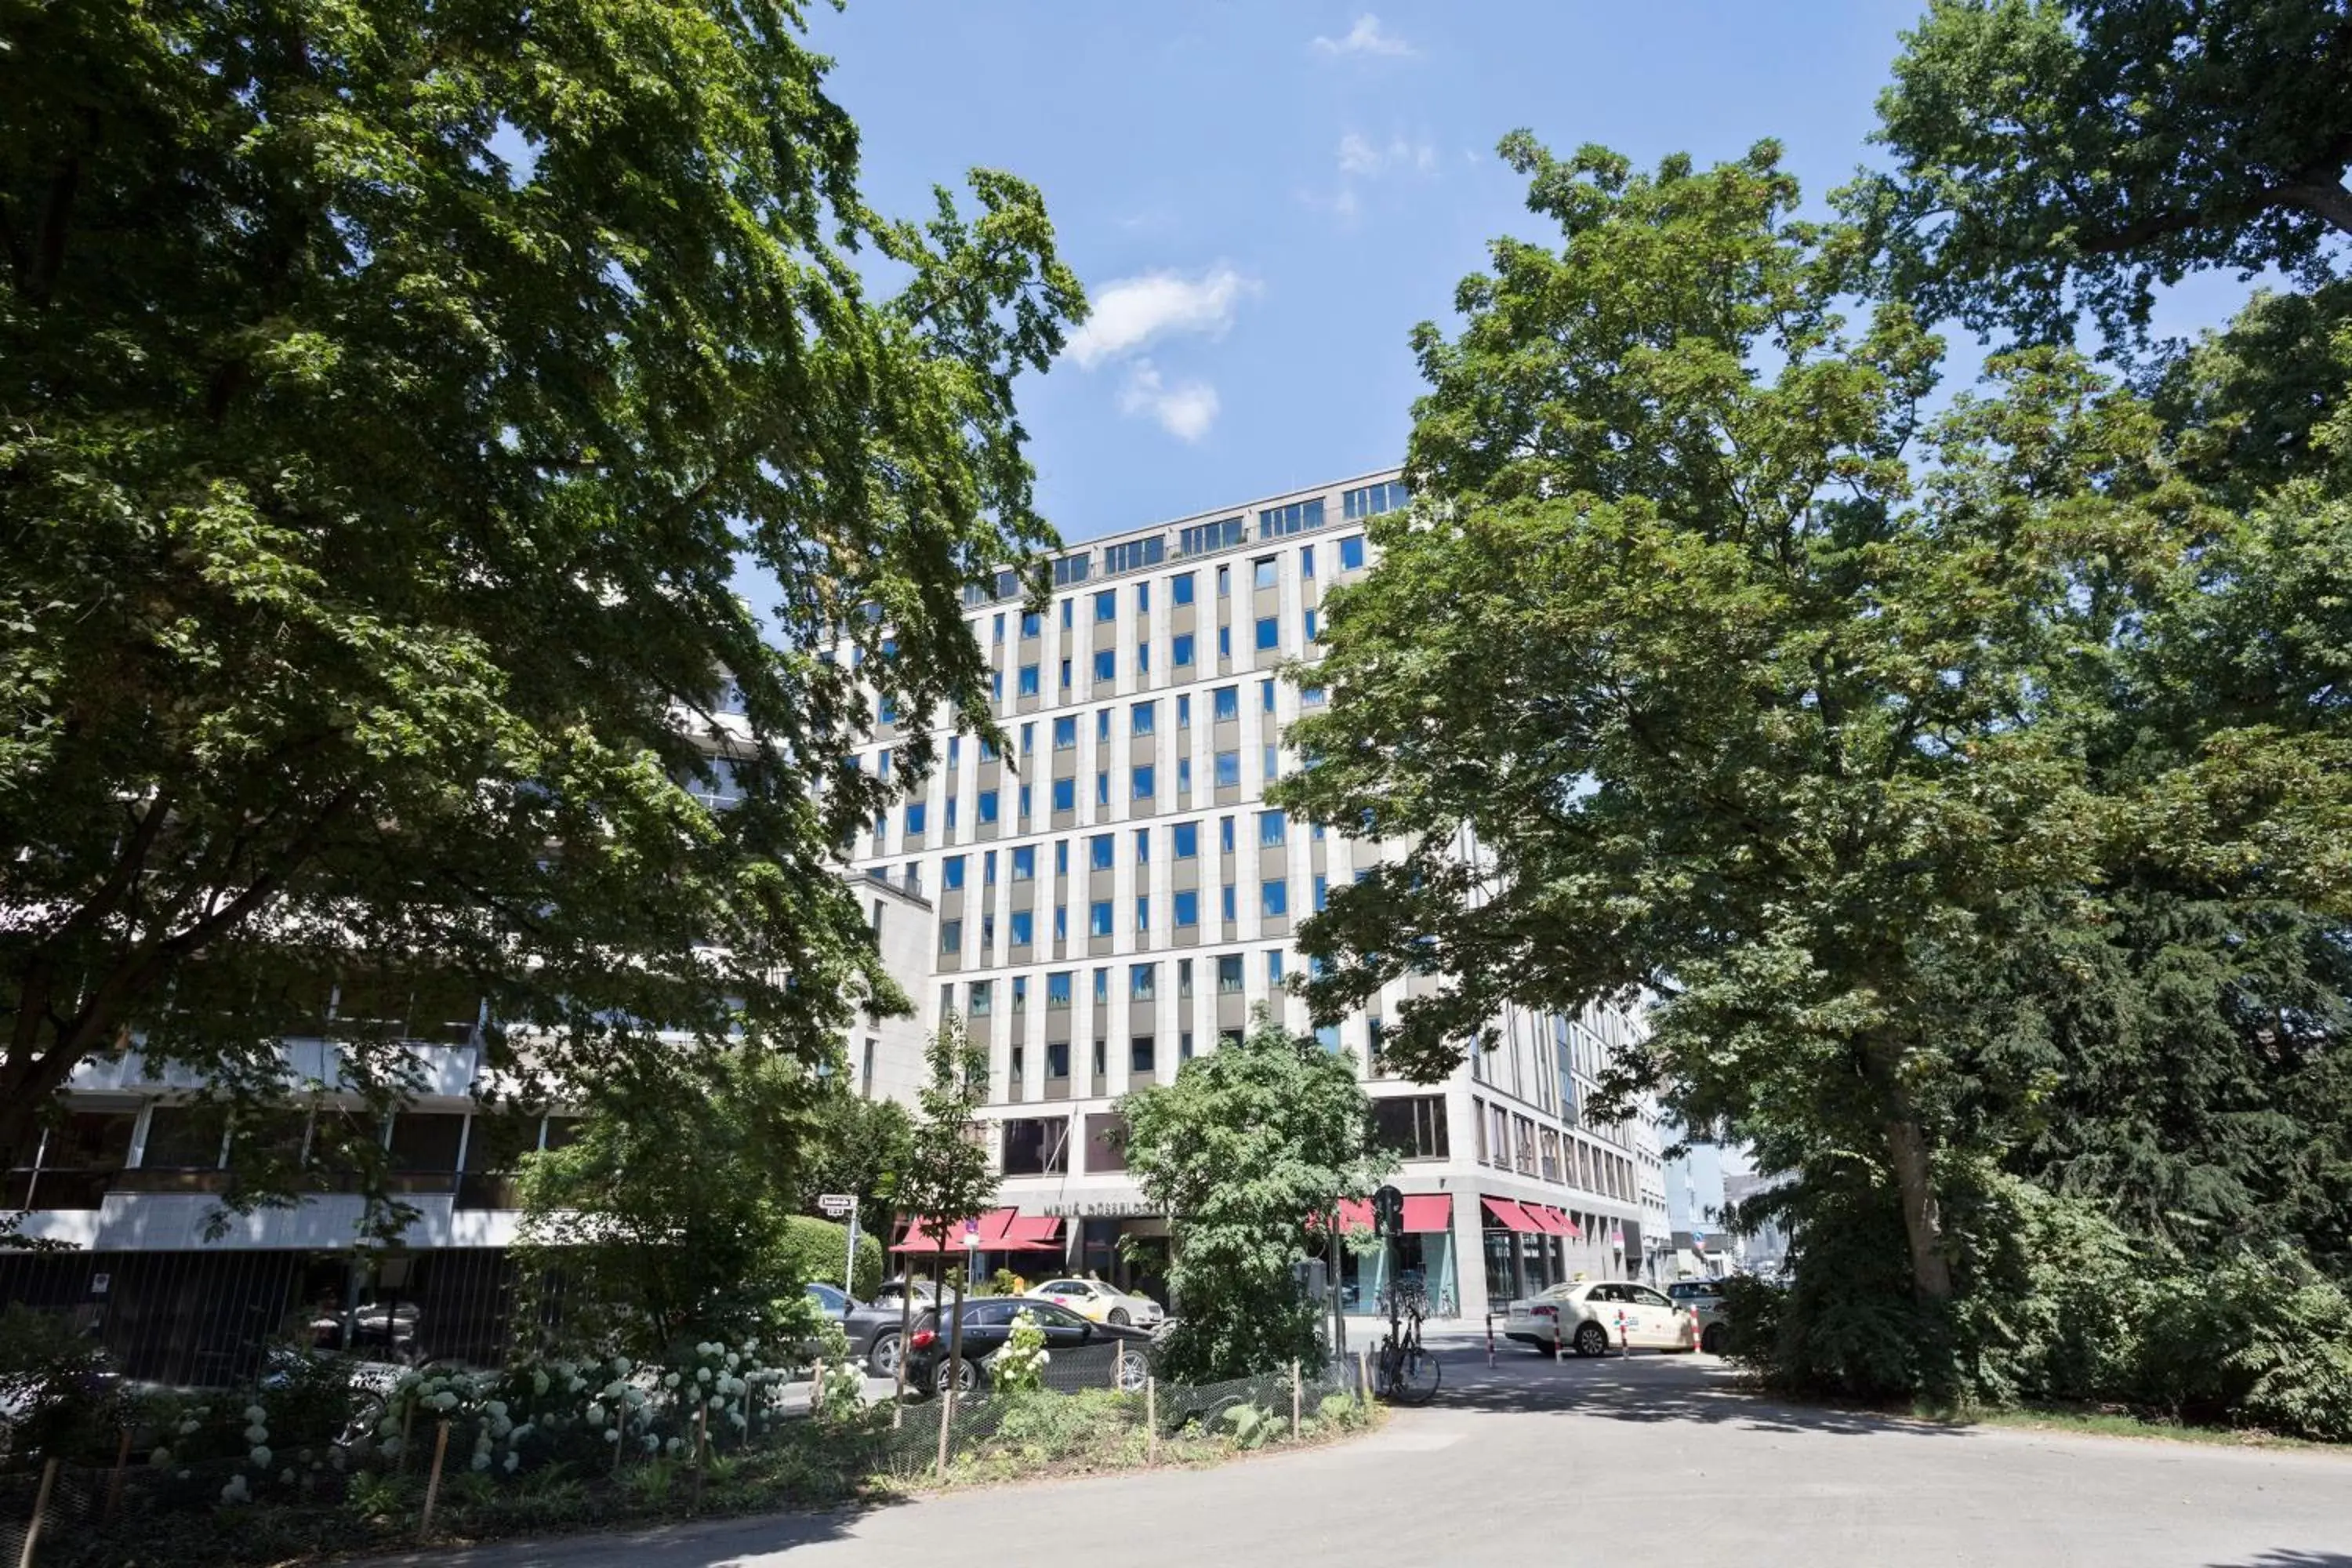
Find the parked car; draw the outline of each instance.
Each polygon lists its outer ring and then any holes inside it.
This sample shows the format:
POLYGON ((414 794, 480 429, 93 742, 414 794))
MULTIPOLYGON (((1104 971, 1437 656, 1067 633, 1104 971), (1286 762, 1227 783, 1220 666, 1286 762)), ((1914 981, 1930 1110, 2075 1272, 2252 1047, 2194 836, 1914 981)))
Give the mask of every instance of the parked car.
POLYGON ((1710 1279, 1675 1281, 1667 1287, 1667 1293, 1677 1308, 1696 1314, 1699 1327, 1699 1348, 1710 1354, 1721 1354, 1728 1336, 1727 1305, 1720 1280, 1710 1279))
POLYGON ((1149 1328, 1158 1325, 1167 1317, 1163 1308, 1150 1298, 1120 1289, 1099 1279, 1066 1278, 1048 1280, 1032 1289, 1029 1295, 1052 1301, 1091 1321, 1116 1326, 1133 1325, 1149 1328))
POLYGON ((1119 1388, 1139 1393, 1150 1371, 1147 1352, 1151 1331, 1139 1326, 1092 1322, 1052 1301, 1033 1298, 979 1298, 963 1303, 961 1357, 950 1364, 950 1326, 945 1310, 925 1312, 908 1341, 908 1384, 926 1397, 943 1390, 952 1379, 961 1394, 987 1387, 987 1363, 1007 1342, 1015 1318, 1024 1310, 1033 1316, 1045 1334, 1050 1375, 1056 1386, 1109 1385, 1116 1364, 1119 1388))
MULTIPOLYGON (((926 1282, 898 1280, 885 1283, 872 1302, 860 1302, 829 1283, 813 1282, 803 1288, 820 1312, 841 1326, 854 1352, 874 1376, 896 1378, 902 1315, 902 1295, 913 1295, 913 1316, 919 1317, 932 1307, 931 1289, 926 1282)), ((802 1355, 813 1358, 819 1346, 812 1338, 800 1345, 802 1355)))
POLYGON ((1684 1352, 1698 1347, 1699 1336, 1693 1329, 1689 1312, 1651 1287, 1622 1281, 1587 1281, 1555 1286, 1535 1296, 1508 1303, 1505 1336, 1552 1354, 1562 1342, 1579 1356, 1600 1356, 1615 1346, 1684 1352))

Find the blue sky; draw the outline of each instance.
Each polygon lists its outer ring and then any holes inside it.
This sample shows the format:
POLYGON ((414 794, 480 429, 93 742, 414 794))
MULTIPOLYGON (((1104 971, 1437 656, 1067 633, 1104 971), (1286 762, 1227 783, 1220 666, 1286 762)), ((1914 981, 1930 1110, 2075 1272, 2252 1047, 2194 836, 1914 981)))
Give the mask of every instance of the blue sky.
MULTIPOLYGON (((1066 258, 1086 283, 1098 313, 1050 374, 1022 384, 1043 510, 1072 542, 1398 461, 1420 385, 1406 343, 1414 322, 1449 317, 1453 289, 1498 233, 1547 237, 1492 149, 1506 131, 1526 125, 1558 151, 1600 141, 1646 164, 1675 150, 1710 163, 1776 136, 1813 204, 1867 156, 1874 102, 1921 0, 1418 5, 989 5, 853 0, 845 13, 818 8, 811 36, 837 62, 831 90, 862 125, 868 199, 902 216, 928 209, 929 187, 979 163, 1013 170, 1043 189, 1066 258)), ((2180 330, 2216 319, 2244 288, 2219 278, 2169 304, 2159 324, 2180 330)))

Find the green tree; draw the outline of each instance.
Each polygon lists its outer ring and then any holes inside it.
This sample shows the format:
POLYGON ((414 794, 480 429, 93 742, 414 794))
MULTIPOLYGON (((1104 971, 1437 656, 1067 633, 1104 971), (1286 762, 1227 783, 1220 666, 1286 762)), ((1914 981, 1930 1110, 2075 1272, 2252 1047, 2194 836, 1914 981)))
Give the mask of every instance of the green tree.
POLYGON ((1174 1316, 1163 1350, 1169 1375, 1202 1382, 1239 1377, 1282 1368, 1294 1359, 1321 1364, 1323 1305, 1302 1292, 1292 1268, 1318 1246, 1318 1223, 1335 1214, 1339 1199, 1365 1196, 1391 1162, 1374 1146, 1370 1107, 1349 1059, 1287 1033, 1262 1008, 1244 1039, 1184 1063, 1173 1082, 1129 1094, 1118 1104, 1128 1124, 1127 1163, 1144 1194, 1171 1215, 1169 1285, 1174 1316))
POLYGON ((835 1090, 820 1104, 811 1143, 803 1157, 802 1207, 813 1208, 819 1194, 840 1192, 858 1196, 865 1235, 860 1250, 887 1245, 887 1229, 895 1206, 891 1195, 911 1153, 915 1122, 905 1107, 895 1100, 866 1100, 851 1092, 836 1079, 835 1090))
POLYGON ((1049 362, 1084 303, 1032 188, 986 170, 920 223, 885 219, 858 195, 858 128, 830 99, 793 0, 562 0, 530 5, 98 5, 10 8, 0 64, 0 511, 10 563, 0 590, 1 1151, 18 1151, 76 1064, 133 1037, 147 1055, 273 1089, 279 1033, 328 1034, 386 1076, 384 1038, 490 1016, 532 1035, 532 1063, 552 1081, 598 1082, 670 1037, 815 1058, 857 1002, 897 1003, 829 854, 886 804, 890 785, 844 765, 883 710, 907 713, 896 781, 921 776, 938 714, 985 728, 985 663, 961 619, 961 588, 1052 538, 1034 510, 1012 384, 1049 362), (748 559, 775 587, 757 609, 732 585, 748 559))
MULTIPOLYGON (((993 1201, 997 1184, 986 1125, 978 1114, 989 1093, 987 1052, 971 1042, 961 1016, 950 1012, 942 1020, 929 1050, 929 1080, 919 1092, 919 1117, 893 1194, 902 1213, 930 1225, 936 1242, 929 1256, 935 1279, 944 1282, 950 1274, 949 1254, 956 1253, 953 1273, 956 1303, 961 1304, 969 1254, 958 1244, 963 1222, 978 1217, 993 1201)), ((941 1320, 950 1337, 950 1366, 961 1355, 961 1314, 941 1320)), ((903 1347, 912 1314, 913 1292, 901 1292, 900 1343, 903 1347)), ((907 1369, 903 1352, 898 1358, 898 1392, 903 1394, 907 1369)), ((921 1262, 923 1254, 907 1254, 909 1275, 921 1262)))
POLYGON ((530 1154, 520 1163, 524 1215, 515 1250, 535 1298, 535 1313, 563 1340, 659 1360, 681 1343, 774 1334, 797 1315, 805 1260, 790 1235, 797 1188, 792 1152, 806 1143, 809 1111, 821 1091, 813 1073, 772 1056, 736 1051, 641 1058, 593 1089, 576 1137, 565 1148, 530 1154))
POLYGON ((2061 338, 2084 306, 2112 336, 2146 327, 2154 289, 2204 268, 2280 268, 2312 285, 2332 274, 2352 226, 2352 195, 2343 178, 2352 161, 2352 12, 2336 0, 1937 0, 1911 34, 1880 104, 1880 140, 1895 154, 1892 172, 1864 174, 1844 199, 1890 248, 1898 291, 1986 331, 2011 327, 2032 338, 2061 338))
POLYGON ((1370 526, 1382 557, 1363 583, 1333 595, 1318 680, 1332 700, 1293 731, 1311 763, 1276 792, 1296 811, 1396 846, 1391 863, 1335 894, 1301 940, 1328 967, 1308 989, 1319 1018, 1408 973, 1432 975, 1390 1022, 1382 1047, 1392 1067, 1433 1081, 1480 1043, 1505 1003, 1565 1010, 1596 995, 1656 990, 1655 1037, 1617 1085, 1663 1084, 1690 1126, 1729 1126, 1765 1143, 1768 1163, 1795 1169, 1832 1153, 1892 1203, 1916 1299, 1937 1310, 1955 1294, 1958 1247, 1943 1215, 1959 1081, 1932 1003, 1939 981, 2001 951, 2021 891, 2081 886, 2097 860, 2072 671, 2104 665, 2123 589, 2174 542, 2148 462, 2156 422, 2062 353, 2002 361, 1992 394, 1922 421, 1939 347, 1903 306, 1877 305, 1851 328, 1838 310, 1851 278, 1846 236, 1790 219, 1798 195, 1771 146, 1705 172, 1676 157, 1648 176, 1597 148, 1561 162, 1520 135, 1503 145, 1563 246, 1496 241, 1494 271, 1460 286, 1461 334, 1416 333, 1430 393, 1418 406, 1407 466, 1422 500, 1370 526))

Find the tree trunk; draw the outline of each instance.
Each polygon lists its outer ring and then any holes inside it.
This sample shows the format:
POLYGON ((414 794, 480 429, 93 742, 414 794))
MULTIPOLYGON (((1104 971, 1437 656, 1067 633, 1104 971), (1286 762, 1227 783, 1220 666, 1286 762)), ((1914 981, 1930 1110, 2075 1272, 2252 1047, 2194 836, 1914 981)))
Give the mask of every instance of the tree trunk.
POLYGON ((1932 1180, 1927 1138, 1915 1119, 1895 1118, 1885 1124, 1891 1164, 1896 1179, 1911 1258, 1915 1294, 1921 1301, 1948 1301, 1953 1295, 1952 1273, 1932 1180))

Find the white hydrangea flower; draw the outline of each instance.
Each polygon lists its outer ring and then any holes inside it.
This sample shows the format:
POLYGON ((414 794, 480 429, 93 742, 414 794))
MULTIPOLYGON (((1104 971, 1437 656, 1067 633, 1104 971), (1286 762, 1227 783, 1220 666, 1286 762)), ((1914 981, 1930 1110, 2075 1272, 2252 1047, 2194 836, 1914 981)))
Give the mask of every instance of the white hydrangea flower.
POLYGON ((682 1447, 682 1438, 672 1436, 666 1440, 663 1446, 665 1452, 675 1456, 682 1447))
POLYGON ((730 1352, 725 1355, 724 1362, 727 1368, 731 1371, 740 1366, 742 1358, 739 1354, 730 1352))
POLYGON ((158 1468, 167 1468, 173 1463, 173 1456, 169 1447, 159 1446, 151 1451, 148 1463, 158 1468))
POLYGON ((697 1369, 695 1375, 697 1383, 707 1384, 710 1382, 711 1376, 709 1369, 706 1367, 697 1369))
POLYGON ((621 1377, 625 1377, 632 1372, 634 1363, 627 1356, 615 1356, 612 1364, 616 1374, 621 1377))
POLYGON ((533 1370, 531 1376, 531 1384, 535 1395, 543 1396, 549 1393, 551 1385, 550 1376, 544 1369, 533 1370))
POLYGON ((621 1434, 617 1428, 606 1428, 603 1434, 604 1441, 618 1444, 621 1434))
MULTIPOLYGON (((681 1375, 677 1372, 673 1371, 667 1373, 662 1380, 663 1388, 673 1390, 678 1387, 681 1382, 681 1375)), ((190 1429, 194 1429, 192 1424, 190 1429)))
POLYGON ((176 1428, 177 1435, 184 1436, 194 1434, 199 1428, 200 1423, 192 1417, 179 1422, 176 1428))
POLYGON ((267 1446, 257 1445, 250 1450, 249 1458, 255 1468, 267 1469, 272 1461, 272 1452, 267 1446))
POLYGON ((396 1458, 402 1451, 404 1446, 402 1440, 397 1435, 387 1436, 380 1446, 380 1452, 387 1458, 396 1458))
POLYGON ((485 1472, 488 1470, 493 1461, 493 1456, 488 1448, 476 1450, 471 1459, 471 1468, 477 1472, 485 1472))
POLYGON ((282 1485, 292 1485, 296 1479, 296 1472, 290 1466, 281 1469, 278 1479, 282 1485))
POLYGON ((588 1406, 585 1413, 586 1418, 592 1426, 601 1426, 604 1424, 606 1417, 605 1406, 600 1402, 592 1402, 588 1406))
POLYGON ((267 1412, 265 1408, 257 1404, 247 1405, 243 1414, 247 1423, 251 1425, 264 1425, 267 1421, 267 1412))
POLYGON ((268 1435, 267 1427, 257 1423, 247 1426, 244 1430, 242 1436, 249 1446, 257 1446, 267 1441, 268 1435))
POLYGON ((486 1408, 489 1415, 494 1419, 503 1419, 509 1415, 509 1406, 506 1401, 493 1400, 487 1404, 486 1408))
POLYGON ((505 1458, 502 1468, 508 1474, 512 1475, 518 1470, 520 1458, 519 1453, 510 1451, 505 1458))
POLYGON ((455 1393, 445 1391, 435 1394, 429 1402, 436 1410, 445 1413, 456 1407, 458 1403, 458 1397, 455 1393))
POLYGON ((233 1476, 222 1489, 220 1495, 224 1504, 243 1504, 250 1501, 250 1495, 244 1475, 239 1473, 233 1476))

